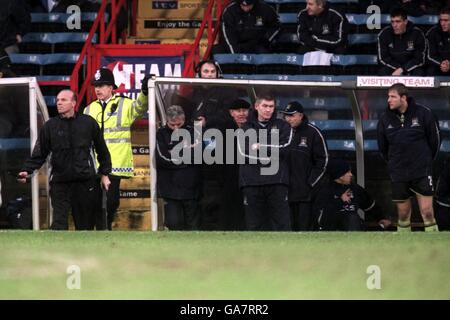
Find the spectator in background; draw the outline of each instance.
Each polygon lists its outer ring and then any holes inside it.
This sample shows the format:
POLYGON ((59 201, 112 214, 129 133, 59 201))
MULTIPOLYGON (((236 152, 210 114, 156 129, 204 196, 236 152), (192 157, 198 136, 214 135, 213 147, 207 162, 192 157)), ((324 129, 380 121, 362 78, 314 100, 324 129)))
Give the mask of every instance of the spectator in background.
POLYGON ((78 230, 91 230, 94 226, 95 216, 94 212, 96 199, 96 174, 95 161, 92 156, 94 146, 100 164, 98 171, 101 176, 100 184, 107 191, 110 184, 108 175, 111 171, 111 158, 99 127, 95 121, 90 117, 82 114, 78 115, 75 111, 76 99, 75 93, 69 90, 63 90, 56 95, 57 107, 59 115, 47 121, 39 132, 39 136, 30 158, 25 163, 21 171, 18 175, 18 181, 24 184, 29 176, 43 165, 50 153, 52 154, 51 159, 52 173, 50 179, 50 193, 53 210, 53 221, 50 229, 57 230, 68 230, 68 214, 71 209, 77 231, 78 230))
POLYGON ((173 105, 167 109, 167 124, 157 131, 156 140, 157 144, 156 161, 158 173, 157 182, 158 195, 165 200, 164 221, 165 226, 170 230, 198 230, 200 220, 198 201, 200 194, 200 175, 199 168, 193 164, 194 134, 193 128, 185 125, 185 117, 183 109, 179 106, 173 105), (171 135, 180 129, 184 129, 188 131, 192 140, 182 147, 182 154, 177 157, 171 154, 174 148, 180 143, 187 143, 179 140, 173 140, 171 135), (184 153, 191 153, 190 158, 191 163, 183 163, 184 153))
POLYGON ((270 45, 280 30, 280 22, 276 11, 262 0, 237 0, 227 6, 222 13, 219 44, 213 47, 213 54, 226 53, 271 53, 270 45))
POLYGON ((430 64, 426 73, 430 76, 445 75, 450 75, 450 7, 445 7, 440 12, 439 19, 439 23, 433 27, 427 32, 428 48, 427 57, 430 64))
POLYGON ((289 203, 291 211, 291 221, 293 231, 307 231, 312 230, 313 225, 312 208, 313 197, 319 183, 325 172, 328 160, 328 154, 326 142, 320 130, 315 126, 310 124, 302 106, 299 102, 293 101, 288 104, 282 112, 287 123, 289 123, 294 133, 289 156, 289 171, 290 175, 289 188, 289 203))
POLYGON ((378 148, 383 158, 388 164, 388 169, 392 184, 392 197, 397 206, 398 218, 397 231, 411 231, 411 214, 412 206, 410 198, 415 195, 425 227, 425 231, 438 231, 433 210, 433 202, 434 186, 432 176, 432 164, 439 151, 440 145, 440 134, 438 122, 429 108, 417 104, 413 98, 408 96, 408 90, 403 84, 397 83, 388 88, 388 108, 378 122, 378 148))
POLYGON ((328 53, 341 54, 345 53, 347 44, 348 22, 344 15, 335 10, 330 8, 325 0, 307 0, 305 9, 301 10, 298 15, 298 21, 297 34, 301 45, 298 52, 302 54, 307 52, 320 50, 328 53))
POLYGON ((255 136, 258 142, 254 143, 254 139, 245 139, 245 141, 238 140, 238 148, 241 155, 245 157, 246 163, 240 165, 239 172, 241 188, 244 196, 245 216, 247 229, 251 231, 291 231, 290 214, 288 199, 289 171, 288 162, 289 149, 292 138, 292 130, 286 122, 276 117, 275 98, 269 93, 260 93, 255 103, 255 111, 249 117, 248 122, 242 127, 246 135, 255 136), (272 170, 265 172, 263 168, 272 170))
POLYGON ((407 12, 403 9, 400 8, 392 10, 390 15, 391 19, 391 25, 384 28, 378 35, 378 59, 384 65, 380 70, 379 75, 385 76, 390 75, 396 76, 407 75, 422 76, 424 72, 423 67, 425 63, 426 45, 425 37, 422 31, 407 19, 407 12))
MULTIPOLYGON (((224 130, 227 120, 228 106, 235 98, 237 94, 235 88, 228 88, 221 86, 205 85, 194 87, 194 91, 190 99, 193 105, 190 109, 193 110, 192 115, 192 124, 202 128, 203 131, 210 129, 224 130)), ((220 219, 222 211, 222 190, 221 165, 215 163, 211 164, 203 163, 201 167, 202 193, 200 202, 201 212, 201 230, 218 230, 223 228, 220 225, 220 219)), ((219 64, 213 60, 204 60, 196 67, 197 77, 205 79, 216 79, 221 77, 221 72, 219 64)), ((211 154, 215 154, 215 141, 206 138, 203 142, 203 147, 208 150, 211 154)))
POLYGON ((383 216, 382 211, 366 190, 363 187, 351 181, 353 177, 350 165, 344 160, 337 159, 331 160, 328 166, 328 172, 330 179, 329 183, 321 191, 315 203, 315 213, 319 230, 330 231, 365 231, 365 220, 371 219, 375 219, 381 228, 385 229, 391 225, 391 221, 383 216), (358 211, 360 209, 365 212, 365 216, 361 217, 358 211))
POLYGON ((245 213, 242 192, 239 187, 239 165, 237 159, 238 152, 236 147, 237 145, 237 138, 234 136, 227 136, 226 129, 236 130, 243 127, 247 121, 249 115, 250 103, 242 99, 237 99, 230 104, 228 108, 229 115, 227 117, 227 121, 225 125, 225 130, 223 130, 224 142, 224 160, 225 164, 222 167, 222 184, 223 188, 221 193, 222 199, 221 212, 219 222, 219 228, 222 230, 245 230, 245 213), (233 152, 233 163, 228 163, 227 155, 233 152))
POLYGON ((18 45, 22 42, 22 38, 31 28, 31 17, 28 5, 22 0, 0 0, 0 54, 3 50, 9 55, 13 53, 18 53, 19 49, 18 45))

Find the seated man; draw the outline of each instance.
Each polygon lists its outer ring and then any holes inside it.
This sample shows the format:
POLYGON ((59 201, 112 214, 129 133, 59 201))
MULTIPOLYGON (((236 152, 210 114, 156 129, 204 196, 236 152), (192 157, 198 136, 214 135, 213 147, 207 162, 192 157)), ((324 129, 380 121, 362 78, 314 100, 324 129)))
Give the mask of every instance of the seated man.
POLYGON ((428 52, 427 56, 430 64, 427 70, 427 74, 430 76, 443 75, 450 75, 450 7, 445 7, 440 12, 439 23, 433 27, 428 31, 426 36, 428 41, 428 52))
POLYGON ((337 11, 329 7, 325 0, 306 0, 306 8, 299 12, 298 17, 298 22, 297 33, 301 46, 298 51, 301 54, 311 51, 315 51, 319 50, 337 54, 344 54, 346 49, 347 44, 348 22, 345 16, 337 11))
POLYGON ((213 54, 224 53, 270 53, 270 44, 278 33, 280 29, 279 17, 273 8, 261 0, 237 0, 226 7, 222 14, 219 44, 213 48, 213 54))
POLYGON ((328 172, 330 179, 329 184, 322 189, 315 203, 315 212, 317 219, 319 230, 332 231, 365 231, 364 221, 365 219, 358 214, 358 210, 360 209, 377 220, 378 224, 384 229, 391 225, 391 221, 382 216, 382 212, 375 202, 364 188, 352 182, 352 174, 350 165, 346 162, 342 160, 337 159, 331 161, 328 165, 328 172))
POLYGON ((426 40, 422 30, 417 27, 407 19, 407 12, 403 9, 399 8, 391 11, 391 25, 384 28, 378 35, 378 59, 384 65, 380 70, 379 75, 384 76, 388 75, 399 76, 404 75, 423 76, 423 70, 422 68, 425 63, 426 40))

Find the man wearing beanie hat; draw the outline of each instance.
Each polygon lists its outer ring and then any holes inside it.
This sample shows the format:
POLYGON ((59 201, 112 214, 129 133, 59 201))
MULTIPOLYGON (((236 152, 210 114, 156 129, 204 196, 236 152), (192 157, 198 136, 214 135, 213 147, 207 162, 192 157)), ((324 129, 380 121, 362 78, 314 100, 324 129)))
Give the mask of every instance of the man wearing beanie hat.
POLYGON ((280 22, 276 11, 262 0, 236 0, 227 6, 222 13, 219 44, 213 47, 213 54, 224 53, 270 53, 270 44, 280 31, 280 22))
MULTIPOLYGON (((91 83, 94 86, 97 99, 91 103, 84 109, 84 113, 94 118, 97 122, 103 134, 109 151, 111 155, 112 171, 110 176, 111 184, 106 194, 107 198, 107 218, 104 217, 100 206, 97 210, 96 225, 97 230, 104 229, 112 230, 112 224, 118 208, 120 204, 120 182, 122 178, 130 178, 134 176, 133 158, 131 144, 131 126, 136 119, 143 116, 147 112, 148 106, 148 83, 149 75, 145 76, 142 82, 141 91, 136 101, 124 96, 115 94, 114 91, 117 87, 115 83, 113 72, 107 68, 100 68, 95 73, 91 83)), ((103 193, 99 191, 99 196, 103 193)))
POLYGON ((229 114, 226 118, 225 130, 223 132, 224 141, 223 146, 224 163, 221 167, 221 184, 222 188, 221 195, 221 201, 219 220, 219 230, 245 230, 245 213, 243 203, 243 198, 242 193, 239 187, 239 166, 237 160, 237 139, 234 134, 235 130, 242 128, 247 121, 250 107, 250 103, 243 99, 235 99, 228 107, 229 114), (227 159, 227 153, 233 153, 232 164, 227 159), (231 135, 227 135, 227 131, 234 133, 231 135))
POLYGON ((289 157, 289 170, 290 174, 289 191, 289 203, 291 214, 292 229, 295 231, 307 231, 312 229, 313 225, 312 208, 311 209, 312 202, 319 184, 326 170, 328 159, 328 152, 326 142, 319 128, 309 123, 308 119, 304 112, 303 106, 298 101, 291 101, 282 112, 286 121, 290 124, 294 132, 289 157))
POLYGON ((314 209, 319 230, 330 231, 364 231, 365 227, 364 223, 365 217, 361 217, 358 212, 359 208, 366 214, 364 215, 376 220, 383 230, 391 225, 391 221, 383 216, 382 211, 366 190, 362 187, 352 182, 353 177, 349 163, 343 160, 336 159, 330 161, 327 169, 330 180, 328 184, 322 189, 315 202, 314 209))

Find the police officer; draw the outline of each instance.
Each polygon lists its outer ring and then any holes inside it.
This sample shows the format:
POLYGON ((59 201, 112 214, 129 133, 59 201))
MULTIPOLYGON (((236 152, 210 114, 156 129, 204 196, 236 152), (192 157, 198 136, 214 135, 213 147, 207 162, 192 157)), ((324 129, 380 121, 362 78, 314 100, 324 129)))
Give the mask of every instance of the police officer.
POLYGON ((414 75, 419 76, 423 75, 423 67, 425 63, 426 45, 425 37, 421 29, 415 26, 412 22, 408 21, 407 14, 405 10, 401 8, 392 9, 390 16, 391 20, 391 25, 384 28, 378 35, 378 58, 383 66, 378 73, 383 76, 388 75, 398 76, 405 75, 414 75))
POLYGON ((309 51, 323 50, 329 53, 344 54, 347 46, 348 22, 345 16, 336 10, 330 8, 325 0, 307 0, 305 9, 301 10, 298 15, 298 21, 297 34, 301 45, 298 52, 302 54, 309 51))
POLYGON ((326 142, 320 130, 309 122, 302 105, 296 101, 291 101, 282 112, 286 120, 292 128, 294 133, 289 156, 289 170, 290 174, 289 189, 289 203, 291 211, 292 227, 294 231, 306 231, 312 229, 312 210, 311 205, 313 198, 313 191, 325 173, 328 160, 328 154, 326 142))
POLYGON ((408 96, 408 90, 403 84, 397 83, 388 88, 388 108, 378 121, 378 148, 383 158, 387 161, 389 174, 392 182, 392 197, 397 206, 398 216, 398 231, 411 231, 410 219, 411 215, 411 197, 416 196, 425 227, 425 231, 437 231, 436 223, 433 210, 433 198, 434 188, 432 176, 432 167, 433 159, 437 156, 440 145, 440 135, 438 123, 430 109, 416 103, 414 99, 408 96))
POLYGON ((261 93, 257 98, 254 112, 250 114, 247 123, 242 127, 249 139, 238 139, 238 149, 241 155, 245 157, 246 163, 240 165, 240 184, 244 196, 245 216, 247 229, 253 231, 271 230, 276 231, 290 231, 291 227, 288 200, 288 185, 289 181, 288 162, 289 146, 292 139, 292 130, 286 122, 276 117, 275 98, 269 93, 261 93))
POLYGON ((196 230, 199 228, 200 216, 198 208, 198 201, 200 193, 200 176, 199 167, 193 164, 193 160, 192 153, 195 147, 195 136, 193 132, 193 128, 185 124, 185 117, 183 109, 179 106, 173 105, 168 108, 166 114, 168 123, 157 131, 156 138, 157 143, 156 162, 158 173, 157 185, 158 195, 164 199, 165 203, 165 226, 170 230, 196 230), (186 144, 186 141, 174 140, 172 136, 179 129, 188 130, 191 140, 186 144), (172 151, 183 142, 182 154, 172 154, 172 151), (190 153, 192 154, 184 159, 185 153, 190 153))
POLYGON ((51 159, 52 170, 50 178, 50 193, 53 210, 53 221, 50 229, 59 230, 68 230, 68 214, 71 208, 76 230, 93 229, 95 220, 94 214, 96 199, 96 172, 94 160, 91 156, 93 145, 98 156, 99 166, 98 171, 101 175, 101 184, 104 189, 108 190, 110 183, 108 175, 111 171, 111 162, 109 153, 100 129, 97 124, 92 118, 82 114, 75 114, 76 96, 71 90, 62 90, 57 96, 56 102, 59 115, 46 122, 40 131, 38 139, 31 156, 25 163, 23 168, 18 175, 18 181, 24 184, 29 176, 43 165, 50 153, 52 154, 51 159))
MULTIPOLYGON (((149 76, 145 77, 142 83, 142 90, 136 101, 120 95, 114 94, 114 89, 118 89, 114 81, 113 73, 108 68, 102 68, 97 70, 91 83, 95 88, 95 92, 97 99, 90 104, 84 109, 84 113, 94 118, 97 122, 103 134, 111 156, 112 164, 112 169, 110 177, 111 181, 111 185, 107 193, 107 217, 106 226, 108 230, 112 230, 112 224, 117 210, 120 204, 120 182, 122 178, 130 178, 134 176, 133 158, 131 144, 131 126, 136 119, 143 116, 146 112, 148 108, 147 87, 149 76)), ((105 229, 105 223, 101 208, 98 209, 97 229, 105 229)))
POLYGON ((450 75, 450 7, 445 7, 440 11, 439 20, 439 24, 435 25, 428 31, 426 36, 428 41, 428 50, 427 55, 430 65, 427 72, 429 76, 444 75, 450 75))
POLYGON ((270 53, 270 45, 280 30, 280 22, 276 11, 262 0, 237 0, 227 6, 222 13, 219 44, 213 47, 212 54, 225 53, 270 53))
POLYGON ((352 182, 352 174, 350 165, 345 161, 338 159, 334 159, 329 162, 328 171, 330 179, 329 183, 322 189, 315 202, 315 209, 319 230, 330 231, 364 231, 365 227, 364 223, 367 218, 375 219, 382 229, 385 229, 391 225, 391 221, 383 216, 382 212, 379 207, 366 190, 357 184, 352 182), (365 216, 360 216, 358 210, 360 209, 365 212, 365 216))

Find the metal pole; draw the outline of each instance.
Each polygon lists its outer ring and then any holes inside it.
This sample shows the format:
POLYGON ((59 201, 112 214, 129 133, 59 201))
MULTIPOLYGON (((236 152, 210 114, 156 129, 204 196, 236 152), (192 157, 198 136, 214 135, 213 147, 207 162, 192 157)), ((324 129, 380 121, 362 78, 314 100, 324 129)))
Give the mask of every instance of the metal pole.
MULTIPOLYGON (((37 110, 36 87, 37 85, 35 81, 29 81, 29 105, 30 119, 30 155, 32 151, 37 139, 38 134, 37 123, 37 110)), ((39 187, 38 174, 33 174, 31 181, 32 205, 32 214, 33 230, 39 230, 40 223, 39 222, 39 187)))
POLYGON ((157 196, 156 183, 157 179, 156 166, 155 152, 156 146, 156 94, 155 79, 154 75, 148 82, 148 91, 149 113, 149 155, 150 177, 151 214, 151 231, 157 231, 158 225, 158 215, 157 196))

